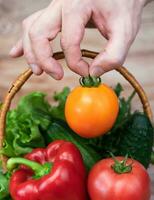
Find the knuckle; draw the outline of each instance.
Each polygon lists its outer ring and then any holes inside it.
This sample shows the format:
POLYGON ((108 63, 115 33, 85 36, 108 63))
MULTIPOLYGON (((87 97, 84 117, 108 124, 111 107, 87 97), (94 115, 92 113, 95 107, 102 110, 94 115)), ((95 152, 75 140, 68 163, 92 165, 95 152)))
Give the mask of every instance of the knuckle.
POLYGON ((28 23, 27 19, 24 19, 22 22, 22 26, 23 30, 26 29, 28 23))
POLYGON ((42 33, 45 35, 51 39, 51 40, 55 38, 58 32, 59 34, 60 30, 60 27, 58 26, 54 26, 52 29, 52 30, 48 28, 46 31, 47 32, 42 33))
POLYGON ((38 63, 42 66, 42 69, 46 71, 47 69, 48 58, 47 58, 43 56, 38 56, 37 59, 38 63))
POLYGON ((34 40, 39 39, 43 37, 44 37, 44 35, 40 29, 35 23, 34 25, 30 27, 28 34, 31 40, 34 40))
POLYGON ((41 66, 42 70, 48 74, 52 73, 53 70, 48 68, 45 64, 42 64, 41 66))
POLYGON ((68 43, 65 39, 65 38, 62 37, 60 43, 61 41, 61 45, 63 49, 68 49, 69 44, 68 43))
POLYGON ((33 42, 34 39, 34 41, 38 40, 42 40, 43 38, 47 38, 48 36, 49 35, 45 33, 45 28, 44 31, 40 30, 38 26, 34 25, 36 26, 32 26, 30 29, 28 33, 29 37, 33 42))
POLYGON ((76 71, 77 69, 77 64, 74 60, 70 59, 66 61, 68 62, 67 63, 69 67, 72 71, 76 71))
POLYGON ((106 51, 104 54, 105 58, 104 62, 108 64, 106 65, 110 65, 110 66, 115 68, 117 66, 123 64, 124 58, 124 54, 117 53, 113 53, 109 51, 110 52, 106 51))
POLYGON ((34 40, 37 36, 37 35, 34 28, 32 28, 30 29, 28 34, 31 40, 34 40))
POLYGON ((73 39, 64 37, 61 37, 61 45, 64 50, 67 50, 73 48, 71 47, 75 47, 78 46, 80 42, 79 43, 80 39, 79 36, 73 36, 73 39))
POLYGON ((40 62, 37 63, 41 64, 41 67, 43 71, 47 71, 46 68, 45 64, 43 64, 40 62))
POLYGON ((42 58, 38 57, 37 61, 38 59, 38 63, 40 63, 40 64, 44 70, 45 67, 46 69, 46 58, 40 57, 42 58))
POLYGON ((25 50, 24 55, 27 60, 28 64, 34 62, 34 58, 31 52, 27 51, 26 52, 25 50))
POLYGON ((114 66, 115 67, 122 64, 123 62, 123 61, 122 57, 118 56, 114 56, 116 57, 112 57, 110 60, 111 67, 112 66, 114 66))
POLYGON ((51 68, 50 71, 46 62, 48 60, 45 58, 40 58, 38 59, 37 60, 37 64, 42 67, 40 68, 47 73, 50 73, 51 68))

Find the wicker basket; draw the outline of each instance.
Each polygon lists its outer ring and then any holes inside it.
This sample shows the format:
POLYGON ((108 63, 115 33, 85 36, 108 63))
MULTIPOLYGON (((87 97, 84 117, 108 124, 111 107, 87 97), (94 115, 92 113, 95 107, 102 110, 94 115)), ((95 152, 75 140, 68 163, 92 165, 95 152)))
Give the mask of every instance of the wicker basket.
MULTIPOLYGON (((0 149, 2 148, 5 135, 6 116, 10 106, 12 100, 15 95, 29 78, 32 74, 32 73, 31 69, 28 69, 18 77, 12 84, 6 95, 5 99, 4 100, 0 115, 0 149)), ((116 70, 117 71, 130 83, 137 93, 142 103, 144 112, 145 112, 151 121, 152 121, 152 111, 147 97, 142 87, 141 86, 134 77, 127 69, 122 66, 118 66, 116 70)), ((96 57, 98 53, 86 50, 82 50, 82 56, 85 57, 92 58, 92 59, 96 57)), ((7 157, 3 155, 1 155, 0 158, 2 161, 2 165, 4 173, 7 169, 6 168, 7 157)), ((59 59, 63 59, 64 57, 64 53, 62 52, 58 52, 54 54, 54 58, 58 60, 59 59)))

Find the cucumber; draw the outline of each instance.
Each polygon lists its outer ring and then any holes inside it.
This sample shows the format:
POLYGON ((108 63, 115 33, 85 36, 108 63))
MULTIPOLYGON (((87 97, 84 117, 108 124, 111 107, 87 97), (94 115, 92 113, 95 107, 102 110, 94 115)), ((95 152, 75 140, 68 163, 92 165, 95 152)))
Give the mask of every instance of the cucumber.
POLYGON ((123 128, 121 134, 121 136, 118 148, 118 154, 124 156, 127 154, 131 157, 137 160, 142 164, 143 164, 145 168, 148 168, 149 165, 151 160, 152 149, 154 136, 153 126, 148 118, 145 114, 140 113, 136 112, 138 113, 134 113, 126 123, 123 128))
POLYGON ((101 156, 93 149, 87 144, 87 140, 89 139, 82 138, 76 134, 71 130, 70 129, 64 121, 60 120, 54 120, 50 125, 47 131, 47 134, 45 134, 45 139, 47 144, 55 140, 65 140, 71 142, 76 145, 76 146, 80 151, 81 154, 83 158, 84 163, 88 171, 89 171, 96 162, 101 159, 101 156))

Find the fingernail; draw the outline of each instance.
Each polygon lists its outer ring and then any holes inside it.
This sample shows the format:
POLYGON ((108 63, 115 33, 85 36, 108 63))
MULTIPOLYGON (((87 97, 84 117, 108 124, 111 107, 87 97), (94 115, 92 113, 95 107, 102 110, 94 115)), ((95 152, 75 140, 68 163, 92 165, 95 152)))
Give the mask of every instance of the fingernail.
POLYGON ((38 65, 34 64, 29 64, 34 74, 37 74, 38 72, 38 65))
POLYGON ((11 55, 17 54, 16 53, 17 49, 14 45, 14 48, 13 46, 9 53, 11 55))
POLYGON ((102 75, 102 73, 103 75, 105 71, 104 71, 102 67, 98 66, 94 68, 93 68, 90 73, 91 76, 96 76, 97 77, 102 75))

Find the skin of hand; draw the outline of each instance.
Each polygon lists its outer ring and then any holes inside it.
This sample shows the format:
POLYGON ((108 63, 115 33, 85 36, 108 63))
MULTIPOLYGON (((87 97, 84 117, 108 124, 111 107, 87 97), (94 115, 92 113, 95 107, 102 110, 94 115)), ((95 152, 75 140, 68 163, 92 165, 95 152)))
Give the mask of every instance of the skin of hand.
POLYGON ((70 69, 82 76, 92 75, 93 76, 99 76, 106 72, 116 68, 123 63, 127 55, 129 49, 135 38, 141 23, 141 16, 143 8, 146 4, 146 0, 78 0, 53 0, 48 7, 33 14, 23 21, 23 34, 21 38, 11 50, 9 54, 13 57, 18 57, 24 55, 28 63, 31 67, 35 75, 40 75, 44 71, 59 81, 63 76, 64 73, 61 65, 52 57, 53 53, 52 48, 52 42, 59 32, 61 32, 61 47, 64 52, 67 64, 70 69), (80 44, 84 36, 85 28, 89 20, 92 20, 95 26, 106 39, 108 40, 106 46, 90 64, 83 60, 80 49, 80 44))

